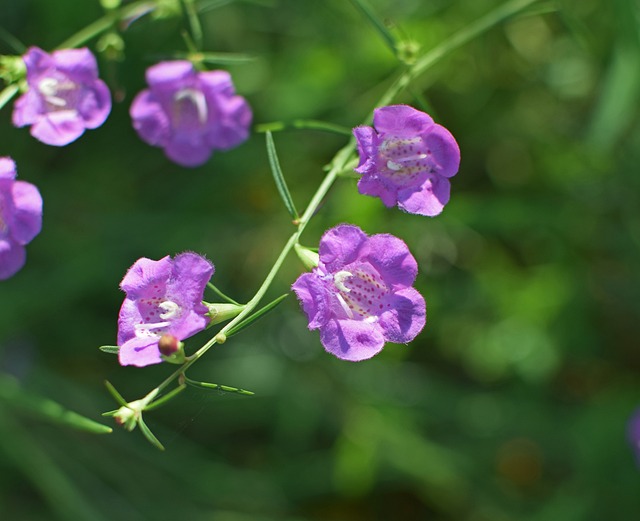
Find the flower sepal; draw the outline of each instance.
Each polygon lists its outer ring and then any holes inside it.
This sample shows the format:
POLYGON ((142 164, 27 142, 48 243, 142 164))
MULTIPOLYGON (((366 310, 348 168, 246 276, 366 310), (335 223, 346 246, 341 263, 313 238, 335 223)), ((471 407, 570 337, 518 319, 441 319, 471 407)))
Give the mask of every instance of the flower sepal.
POLYGON ((21 56, 5 55, 0 55, 0 77, 8 84, 20 82, 26 78, 26 66, 21 56))
POLYGON ((228 303, 207 303, 203 303, 206 305, 209 311, 205 314, 210 317, 210 321, 208 327, 221 323, 234 318, 241 313, 246 306, 244 305, 228 303))
POLYGON ((296 243, 294 247, 296 253, 303 264, 306 268, 310 271, 317 267, 319 263, 319 256, 318 252, 303 246, 298 243, 296 243))

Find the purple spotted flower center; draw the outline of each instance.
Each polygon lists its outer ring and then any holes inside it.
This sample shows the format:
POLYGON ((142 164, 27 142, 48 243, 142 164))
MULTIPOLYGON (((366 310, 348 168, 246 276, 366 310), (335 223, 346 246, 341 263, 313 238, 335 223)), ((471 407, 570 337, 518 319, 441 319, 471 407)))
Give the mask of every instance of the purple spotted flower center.
POLYGON ((382 309, 391 306, 385 300, 389 290, 379 273, 368 263, 351 264, 348 270, 343 270, 325 277, 331 279, 336 290, 335 294, 337 303, 332 310, 338 318, 361 320, 369 322, 375 322, 382 309))
POLYGON ((432 172, 433 170, 430 158, 431 151, 426 148, 423 143, 421 137, 403 138, 392 136, 382 142, 379 149, 379 157, 383 175, 391 180, 398 186, 410 186, 414 184, 420 175, 424 175, 425 172, 432 172))
POLYGON ((37 86, 37 90, 41 95, 48 113, 68 110, 77 113, 76 107, 80 100, 80 87, 66 76, 62 74, 57 74, 54 76, 46 77, 39 80, 37 86))
POLYGON ((166 288, 162 285, 154 285, 150 295, 144 298, 138 299, 138 309, 142 318, 139 323, 134 325, 135 332, 135 336, 142 339, 147 338, 154 339, 158 339, 163 335, 168 332, 173 322, 179 320, 183 312, 183 310, 179 304, 168 298, 165 294, 166 288))

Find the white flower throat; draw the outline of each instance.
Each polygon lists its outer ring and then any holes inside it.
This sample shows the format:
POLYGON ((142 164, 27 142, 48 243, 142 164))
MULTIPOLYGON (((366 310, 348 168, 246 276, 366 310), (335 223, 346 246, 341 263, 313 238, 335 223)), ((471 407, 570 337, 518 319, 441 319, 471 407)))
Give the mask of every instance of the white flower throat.
POLYGON ((166 300, 158 303, 156 298, 148 302, 157 306, 156 311, 148 311, 145 315, 145 322, 134 325, 135 333, 136 337, 141 338, 150 338, 148 337, 159 338, 165 332, 164 329, 170 326, 173 321, 180 317, 181 309, 178 304, 170 300, 166 300), (160 321, 156 322, 151 321, 156 314, 160 321))
POLYGON ((45 77, 38 82, 37 88, 38 92, 42 95, 47 105, 52 111, 69 109, 74 110, 76 108, 69 105, 75 95, 75 91, 78 91, 78 86, 67 78, 61 80, 51 77, 45 77))
POLYGON ((174 116, 176 125, 183 123, 190 123, 194 115, 201 126, 206 123, 208 116, 207 102, 203 92, 192 88, 185 88, 178 91, 174 96, 175 105, 174 116))

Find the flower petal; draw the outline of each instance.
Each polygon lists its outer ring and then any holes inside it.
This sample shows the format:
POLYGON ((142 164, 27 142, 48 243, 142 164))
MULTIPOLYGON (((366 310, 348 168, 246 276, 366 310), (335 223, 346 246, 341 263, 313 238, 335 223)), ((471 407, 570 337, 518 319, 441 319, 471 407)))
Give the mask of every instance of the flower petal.
POLYGON ((407 105, 392 105, 375 109, 373 121, 375 128, 379 134, 387 134, 398 137, 412 137, 423 132, 428 128, 433 125, 433 119, 425 113, 407 105))
POLYGON ((450 199, 450 183, 447 178, 438 176, 434 176, 426 180, 420 190, 405 189, 398 192, 398 206, 403 210, 409 213, 430 216, 435 216, 441 213, 444 207, 450 199))
POLYGON ((205 163, 212 156, 212 150, 210 146, 204 142, 201 135, 185 134, 176 133, 164 148, 165 153, 169 159, 182 166, 189 167, 196 167, 205 163))
POLYGON ((383 279, 386 284, 391 288, 405 288, 411 286, 415 280, 417 273, 417 263, 404 241, 394 236, 387 234, 377 234, 370 237, 366 245, 362 248, 361 259, 366 260, 376 269, 383 279))
POLYGON ((159 350, 157 340, 146 338, 142 339, 138 338, 134 338, 121 345, 118 353, 119 357, 119 363, 124 366, 129 365, 140 367, 161 363, 163 361, 159 350))
POLYGON ((359 361, 371 358, 382 350, 385 341, 380 326, 375 323, 353 320, 331 320, 321 330, 320 335, 321 341, 326 350, 341 359, 351 361, 359 361))
POLYGON ((17 128, 32 124, 39 120, 43 115, 44 111, 42 101, 39 95, 32 90, 28 90, 27 92, 18 98, 14 104, 14 107, 12 115, 12 124, 17 128))
POLYGON ((13 218, 11 224, 11 234, 16 241, 23 245, 29 242, 41 231, 42 221, 42 198, 38 190, 33 184, 22 181, 17 181, 13 183, 12 194, 14 208, 13 218))
POLYGON ((334 273, 341 270, 345 265, 349 264, 357 259, 360 249, 367 239, 367 235, 358 227, 353 225, 341 224, 329 230, 322 236, 319 246, 319 256, 320 260, 326 267, 329 272, 334 273))
POLYGON ((253 115, 251 109, 245 99, 240 96, 234 96, 230 98, 216 96, 218 111, 212 111, 210 118, 210 130, 207 141, 211 147, 220 150, 225 150, 236 146, 245 141, 248 137, 251 123, 253 115))
POLYGON ((358 182, 358 192, 363 195, 379 197, 386 207, 392 207, 396 205, 398 201, 397 196, 397 188, 389 183, 383 178, 375 174, 364 174, 358 182))
POLYGON ((7 157, 0 157, 0 180, 11 180, 15 179, 16 175, 16 167, 15 163, 11 158, 7 157))
POLYGON ((96 80, 93 84, 91 89, 86 92, 79 103, 77 109, 84 121, 85 128, 90 129, 94 129, 102 125, 106 120, 111 110, 111 97, 110 92, 106 84, 100 80, 96 80))
POLYGON ((167 256, 157 261, 146 258, 140 258, 126 273, 119 287, 125 292, 129 298, 134 299, 141 295, 147 287, 156 284, 160 284, 164 285, 171 275, 172 271, 172 262, 170 256, 167 256))
POLYGON ((373 128, 369 126, 360 126, 353 129, 354 138, 356 138, 359 155, 360 160, 358 166, 355 170, 359 173, 363 173, 371 163, 375 154, 374 145, 374 139, 376 134, 373 128))
MULTIPOLYGON (((211 278, 215 269, 212 263, 200 255, 192 252, 186 252, 176 256, 173 262, 172 274, 167 286, 166 293, 168 298, 178 303, 182 306, 188 305, 193 307, 197 304, 201 304, 205 287, 211 278)), ((206 306, 203 311, 206 312, 206 306)))
POLYGON ((388 296, 387 303, 391 303, 391 307, 381 314, 379 324, 384 332, 384 336, 387 341, 398 343, 407 343, 414 339, 420 332, 423 328, 426 322, 426 304, 424 299, 418 291, 411 287, 397 291, 395 294, 388 296))
POLYGON ((23 57, 27 72, 26 76, 29 83, 36 81, 39 76, 50 68, 55 66, 53 59, 50 54, 37 47, 30 47, 23 57))
POLYGON ((161 106, 152 93, 148 90, 144 90, 135 97, 130 108, 130 115, 133 121, 133 126, 142 140, 153 146, 165 147, 168 144, 170 136, 170 124, 167 116, 161 106))
POLYGON ((64 146, 76 140, 84 133, 85 129, 82 121, 75 111, 60 111, 52 112, 39 118, 31 127, 30 132, 32 136, 46 144, 56 146, 64 146))
POLYGON ((330 308, 329 294, 325 285, 318 275, 316 270, 312 273, 304 273, 295 281, 292 287, 296 294, 308 318, 309 324, 309 329, 316 329, 321 327, 329 320, 330 308))
POLYGON ((91 84, 98 78, 98 68, 96 58, 87 47, 76 49, 66 49, 55 51, 50 55, 53 61, 52 66, 69 76, 69 78, 76 82, 91 84))
POLYGON ((17 273, 24 265, 26 260, 26 251, 23 246, 9 240, 0 240, 0 280, 5 280, 17 273))
POLYGON ((435 174, 445 177, 453 177, 458 171, 460 163, 460 151, 457 143, 454 137, 445 127, 435 124, 422 137, 424 145, 431 151, 431 159, 434 161, 435 174))

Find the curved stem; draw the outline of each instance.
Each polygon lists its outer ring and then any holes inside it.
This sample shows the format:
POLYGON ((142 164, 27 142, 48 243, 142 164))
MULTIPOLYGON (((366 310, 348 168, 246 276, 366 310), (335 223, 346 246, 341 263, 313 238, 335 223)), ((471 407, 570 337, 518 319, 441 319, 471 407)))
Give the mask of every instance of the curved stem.
POLYGON ((156 2, 148 0, 140 0, 124 7, 110 12, 79 31, 58 45, 57 49, 75 48, 84 44, 91 39, 104 32, 110 29, 117 21, 125 19, 141 12, 149 12, 155 10, 157 6, 156 2))
MULTIPOLYGON (((331 187, 335 181, 352 159, 354 152, 355 139, 353 137, 344 147, 338 151, 331 162, 329 171, 316 191, 299 220, 297 229, 289 238, 263 282, 241 313, 220 330, 218 334, 206 343, 190 357, 188 361, 162 382, 155 390, 160 391, 189 368, 214 345, 224 339, 227 332, 240 322, 255 309, 266 293, 287 256, 295 245, 331 187)), ((521 11, 538 0, 511 0, 470 25, 427 53, 395 81, 384 94, 376 106, 388 105, 411 81, 431 67, 441 58, 490 28, 521 11)))

